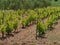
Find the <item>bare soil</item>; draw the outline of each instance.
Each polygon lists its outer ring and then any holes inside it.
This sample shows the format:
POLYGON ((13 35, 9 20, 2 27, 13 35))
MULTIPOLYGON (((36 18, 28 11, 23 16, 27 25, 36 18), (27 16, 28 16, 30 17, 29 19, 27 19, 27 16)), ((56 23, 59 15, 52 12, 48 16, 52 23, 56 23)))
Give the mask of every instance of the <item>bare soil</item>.
MULTIPOLYGON (((14 31, 11 36, 9 36, 2 40, 0 38, 0 45, 60 45, 60 20, 58 20, 58 24, 56 25, 54 25, 54 29, 50 31, 46 31, 45 38, 42 38, 38 37, 37 41, 35 37, 36 37, 36 25, 35 24, 28 27, 24 29, 23 30, 20 26, 18 29, 18 33, 14 33, 14 31)), ((0 35, 0 37, 1 37, 1 36, 0 35)))

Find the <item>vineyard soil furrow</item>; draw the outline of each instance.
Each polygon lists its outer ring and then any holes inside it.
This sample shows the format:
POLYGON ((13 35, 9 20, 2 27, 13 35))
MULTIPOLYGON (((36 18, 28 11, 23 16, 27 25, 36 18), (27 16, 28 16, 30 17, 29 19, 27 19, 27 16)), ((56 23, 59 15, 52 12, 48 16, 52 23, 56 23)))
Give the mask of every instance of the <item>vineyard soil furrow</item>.
MULTIPOLYGON (((52 39, 50 39, 52 37, 52 38, 55 38, 55 36, 60 37, 60 36, 57 35, 60 35, 60 30, 59 30, 60 28, 59 27, 60 27, 60 20, 58 21, 58 24, 55 26, 55 29, 52 30, 51 32, 48 33, 46 33, 46 38, 40 39, 39 37, 38 40, 35 39, 35 34, 37 34, 35 33, 35 25, 32 26, 28 28, 29 30, 27 30, 27 32, 24 30, 13 36, 15 36, 8 39, 8 38, 6 40, 2 41, 0 40, 1 42, 0 42, 2 44, 3 43, 5 45, 6 42, 6 45, 10 44, 9 45, 12 45, 12 44, 19 44, 19 45, 22 45, 23 44, 25 45, 26 44, 26 45, 30 45, 31 44, 31 45, 48 45, 49 44, 50 45, 51 44, 51 45, 54 45, 54 41, 52 42, 52 39), (26 34, 28 34, 27 37, 24 37, 24 35, 26 36, 26 34), (25 38, 21 38, 21 36, 25 38), (21 33, 23 32, 24 34, 21 33), (33 30, 31 28, 33 28, 33 30), (29 30, 31 30, 31 32, 29 30), (30 33, 28 33, 29 31, 30 33), (57 30, 57 29, 59 29, 57 30), (25 33, 27 33, 25 34, 25 33), (16 38, 18 38, 16 39, 16 38), (22 35, 21 35, 22 34, 22 35), (52 35, 51 35, 52 34, 52 35), (53 36, 53 37, 52 36, 53 36), (20 40, 21 39, 21 40, 20 40), (47 42, 48 41, 48 42, 47 42)), ((59 40, 57 40, 58 38, 56 40, 57 44, 59 43, 59 40)), ((19 29, 20 30, 20 29, 19 29)))

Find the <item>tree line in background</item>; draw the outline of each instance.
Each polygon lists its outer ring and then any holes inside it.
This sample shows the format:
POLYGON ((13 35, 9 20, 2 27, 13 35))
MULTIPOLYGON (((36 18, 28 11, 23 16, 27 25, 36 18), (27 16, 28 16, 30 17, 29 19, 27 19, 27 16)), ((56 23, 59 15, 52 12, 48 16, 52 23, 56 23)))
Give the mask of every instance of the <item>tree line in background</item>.
POLYGON ((37 8, 50 6, 50 1, 48 0, 0 0, 0 9, 15 9, 13 10, 22 9, 32 9, 37 8))

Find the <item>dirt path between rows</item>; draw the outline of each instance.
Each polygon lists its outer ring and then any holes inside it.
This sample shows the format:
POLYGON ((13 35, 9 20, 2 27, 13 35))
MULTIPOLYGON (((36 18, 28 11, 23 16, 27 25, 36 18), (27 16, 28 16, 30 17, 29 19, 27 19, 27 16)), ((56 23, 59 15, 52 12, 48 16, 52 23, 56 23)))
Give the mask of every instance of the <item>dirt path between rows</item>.
POLYGON ((26 28, 26 29, 19 28, 19 33, 14 33, 13 32, 14 36, 9 37, 3 40, 0 39, 0 45, 60 45, 60 20, 59 20, 57 25, 55 25, 53 30, 51 31, 47 31, 45 35, 46 38, 39 38, 36 40, 35 38, 36 34, 35 30, 36 32, 36 25, 35 24, 31 26, 26 28))

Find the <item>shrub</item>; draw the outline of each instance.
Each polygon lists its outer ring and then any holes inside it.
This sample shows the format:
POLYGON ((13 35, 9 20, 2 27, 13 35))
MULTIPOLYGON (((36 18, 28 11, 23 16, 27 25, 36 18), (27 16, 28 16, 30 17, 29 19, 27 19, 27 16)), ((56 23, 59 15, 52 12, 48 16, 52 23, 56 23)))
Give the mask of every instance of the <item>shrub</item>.
POLYGON ((10 26, 8 22, 6 25, 6 31, 8 35, 12 32, 12 28, 10 26))

